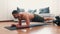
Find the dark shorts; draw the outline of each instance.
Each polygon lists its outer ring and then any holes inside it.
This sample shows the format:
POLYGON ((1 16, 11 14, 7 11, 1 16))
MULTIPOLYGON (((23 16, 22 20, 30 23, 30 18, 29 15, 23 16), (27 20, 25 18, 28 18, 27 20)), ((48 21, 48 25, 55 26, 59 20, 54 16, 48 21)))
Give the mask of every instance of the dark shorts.
POLYGON ((36 14, 34 14, 34 18, 30 21, 35 22, 44 22, 44 18, 36 14))

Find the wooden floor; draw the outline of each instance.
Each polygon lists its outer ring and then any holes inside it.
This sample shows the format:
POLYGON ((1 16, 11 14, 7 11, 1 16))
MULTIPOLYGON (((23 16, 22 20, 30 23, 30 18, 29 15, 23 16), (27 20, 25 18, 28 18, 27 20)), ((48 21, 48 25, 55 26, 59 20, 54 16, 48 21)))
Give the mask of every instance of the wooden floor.
POLYGON ((0 22, 0 34, 60 34, 60 27, 58 26, 50 25, 46 26, 42 26, 30 28, 23 29, 10 31, 10 30, 4 28, 5 26, 9 26, 14 23, 15 24, 17 23, 11 22, 0 22))

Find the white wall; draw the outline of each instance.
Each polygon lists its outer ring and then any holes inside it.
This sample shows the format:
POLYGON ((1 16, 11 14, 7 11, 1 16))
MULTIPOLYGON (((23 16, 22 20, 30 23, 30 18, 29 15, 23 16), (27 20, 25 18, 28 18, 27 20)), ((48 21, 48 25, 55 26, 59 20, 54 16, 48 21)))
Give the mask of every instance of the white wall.
POLYGON ((60 0, 57 0, 57 4, 58 10, 57 12, 59 13, 57 13, 60 17, 60 0))
POLYGON ((7 8, 8 6, 7 13, 8 11, 7 18, 9 20, 13 20, 14 19, 12 15, 12 11, 17 9, 17 4, 18 6, 17 1, 19 0, 8 0, 8 4, 7 8))
POLYGON ((0 20, 4 20, 7 19, 7 12, 8 14, 7 10, 7 5, 8 7, 7 2, 8 1, 2 0, 0 0, 0 20))
POLYGON ((53 15, 57 16, 59 12, 58 11, 58 0, 51 0, 50 3, 50 10, 51 14, 55 14, 53 15))
POLYGON ((29 9, 38 9, 48 7, 50 7, 50 10, 51 14, 55 14, 55 16, 58 10, 57 5, 57 0, 0 0, 0 8, 1 6, 0 11, 0 16, 1 14, 0 19, 1 20, 10 20, 14 19, 12 16, 11 12, 15 9, 17 8, 17 6, 26 10, 27 11, 29 9))

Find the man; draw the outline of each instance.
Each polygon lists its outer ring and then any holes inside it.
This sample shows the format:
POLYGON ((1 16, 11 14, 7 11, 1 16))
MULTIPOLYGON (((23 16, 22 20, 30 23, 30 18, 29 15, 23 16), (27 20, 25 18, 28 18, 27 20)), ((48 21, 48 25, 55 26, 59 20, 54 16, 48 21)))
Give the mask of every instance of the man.
POLYGON ((19 22, 18 26, 21 26, 22 25, 21 20, 25 20, 26 22, 26 26, 29 26, 30 25, 30 21, 37 22, 44 22, 44 18, 38 15, 29 13, 27 12, 20 12, 20 13, 16 10, 15 9, 12 13, 12 15, 13 15, 15 19, 16 17, 19 21, 19 22))

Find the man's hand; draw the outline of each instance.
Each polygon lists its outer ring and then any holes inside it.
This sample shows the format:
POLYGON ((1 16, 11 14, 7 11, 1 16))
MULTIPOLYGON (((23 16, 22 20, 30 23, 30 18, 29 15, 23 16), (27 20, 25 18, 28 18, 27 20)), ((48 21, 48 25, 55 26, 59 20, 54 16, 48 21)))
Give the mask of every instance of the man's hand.
POLYGON ((17 28, 22 26, 19 24, 16 25, 17 28))

